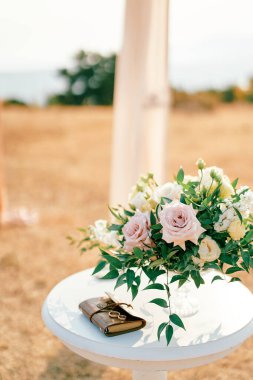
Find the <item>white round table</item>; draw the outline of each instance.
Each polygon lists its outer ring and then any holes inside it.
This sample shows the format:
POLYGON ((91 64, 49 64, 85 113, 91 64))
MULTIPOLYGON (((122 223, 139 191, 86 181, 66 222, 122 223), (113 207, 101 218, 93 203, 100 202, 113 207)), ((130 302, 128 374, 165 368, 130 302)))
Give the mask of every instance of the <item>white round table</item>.
POLYGON ((167 347, 164 336, 159 343, 156 336, 157 326, 162 322, 166 321, 166 310, 152 304, 147 304, 145 298, 152 299, 149 291, 141 292, 136 302, 146 310, 147 325, 144 329, 127 334, 109 338, 104 336, 87 318, 83 316, 78 307, 79 303, 88 298, 104 295, 105 291, 113 292, 115 281, 98 279, 91 275, 92 268, 75 274, 63 280, 53 288, 44 303, 42 311, 43 320, 50 331, 56 336, 71 350, 87 359, 110 366, 133 369, 133 380, 163 380, 167 378, 167 371, 193 367, 209 363, 227 355, 253 334, 253 297, 251 292, 240 282, 229 283, 225 281, 215 281, 211 286, 211 281, 216 272, 207 272, 204 277, 206 282, 196 292, 200 308, 197 314, 183 319, 186 329, 175 328, 174 338, 167 347))

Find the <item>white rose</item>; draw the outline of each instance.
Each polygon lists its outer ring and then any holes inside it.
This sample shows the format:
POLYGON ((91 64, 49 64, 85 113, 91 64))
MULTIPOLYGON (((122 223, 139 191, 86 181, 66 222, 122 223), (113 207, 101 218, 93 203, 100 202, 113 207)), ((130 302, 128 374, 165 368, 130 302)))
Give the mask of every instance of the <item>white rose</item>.
POLYGON ((193 263, 202 265, 206 262, 211 262, 219 258, 221 251, 218 245, 215 240, 213 240, 210 236, 206 236, 200 243, 198 252, 200 257, 201 258, 193 257, 192 256, 193 263))
POLYGON ((169 182, 157 187, 154 191, 151 197, 152 199, 158 203, 159 203, 162 197, 165 197, 171 199, 172 201, 175 200, 179 200, 182 192, 182 186, 176 183, 169 182))

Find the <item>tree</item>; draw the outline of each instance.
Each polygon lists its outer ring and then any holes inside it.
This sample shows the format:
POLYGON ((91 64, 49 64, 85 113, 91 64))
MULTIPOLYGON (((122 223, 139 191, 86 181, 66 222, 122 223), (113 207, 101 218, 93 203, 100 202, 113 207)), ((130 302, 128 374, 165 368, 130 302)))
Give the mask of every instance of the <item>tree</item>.
POLYGON ((81 105, 87 104, 100 105, 112 105, 113 99, 115 65, 116 55, 102 56, 98 54, 81 51, 75 55, 75 67, 72 69, 61 69, 58 74, 65 79, 67 84, 65 93, 55 94, 48 99, 48 104, 81 105))

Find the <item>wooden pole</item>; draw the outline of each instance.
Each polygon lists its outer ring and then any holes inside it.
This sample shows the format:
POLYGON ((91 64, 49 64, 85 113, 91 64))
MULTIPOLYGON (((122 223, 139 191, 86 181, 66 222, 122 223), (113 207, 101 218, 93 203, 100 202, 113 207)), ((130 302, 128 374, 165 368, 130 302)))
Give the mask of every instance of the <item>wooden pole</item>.
POLYGON ((168 120, 168 0, 127 0, 126 5, 124 39, 122 51, 117 61, 114 103, 114 119, 110 200, 111 204, 126 203, 129 191, 141 174, 148 172, 153 172, 159 182, 165 181, 166 136, 168 120))

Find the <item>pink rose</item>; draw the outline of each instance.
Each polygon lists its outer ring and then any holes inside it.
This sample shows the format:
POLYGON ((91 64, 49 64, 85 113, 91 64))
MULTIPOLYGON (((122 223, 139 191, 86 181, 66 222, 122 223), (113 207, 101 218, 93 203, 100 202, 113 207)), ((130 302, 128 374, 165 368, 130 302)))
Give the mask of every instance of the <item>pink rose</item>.
POLYGON ((150 227, 150 218, 149 213, 143 213, 138 210, 132 218, 125 224, 122 230, 125 238, 124 249, 129 252, 133 251, 133 248, 138 247, 144 249, 149 249, 144 245, 146 244, 148 245, 152 243, 149 237, 150 227))
POLYGON ((202 228, 200 223, 196 217, 196 212, 191 205, 186 205, 176 200, 169 204, 165 206, 163 210, 160 213, 160 222, 163 227, 162 230, 163 235, 162 238, 168 243, 174 243, 174 246, 178 245, 184 250, 186 249, 185 245, 185 241, 190 241, 194 243, 194 244, 198 244, 198 238, 206 229, 202 228))

